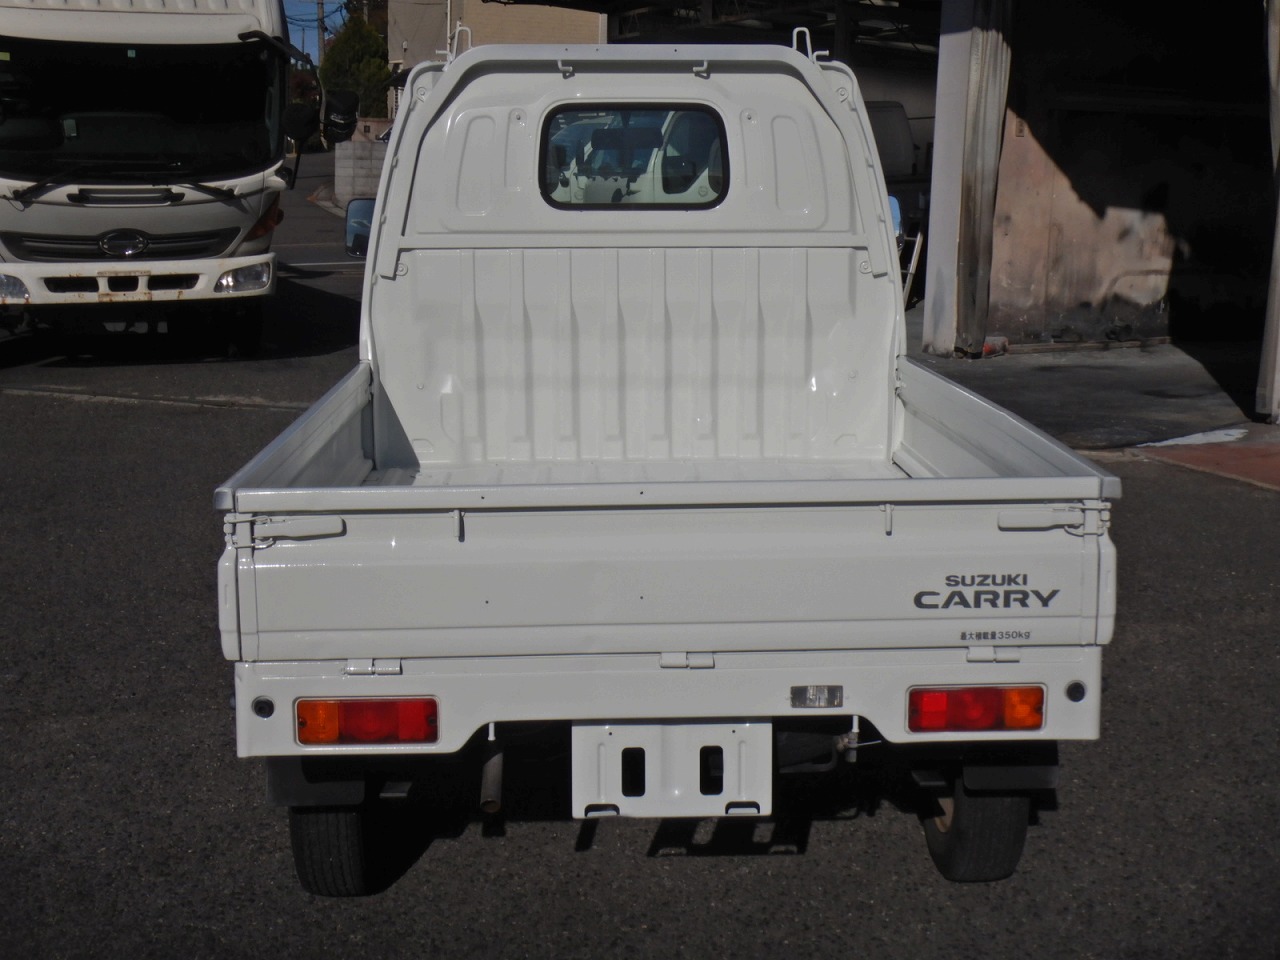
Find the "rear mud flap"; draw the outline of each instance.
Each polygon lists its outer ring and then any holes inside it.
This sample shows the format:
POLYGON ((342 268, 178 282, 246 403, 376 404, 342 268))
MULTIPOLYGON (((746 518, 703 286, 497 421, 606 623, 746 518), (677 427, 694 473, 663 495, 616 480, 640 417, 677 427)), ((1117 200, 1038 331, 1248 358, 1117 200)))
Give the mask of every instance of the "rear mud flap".
POLYGON ((572 802, 575 819, 611 816, 651 818, 682 817, 764 816, 772 814, 773 748, 772 724, 768 722, 718 723, 695 723, 574 725, 572 732, 572 802))

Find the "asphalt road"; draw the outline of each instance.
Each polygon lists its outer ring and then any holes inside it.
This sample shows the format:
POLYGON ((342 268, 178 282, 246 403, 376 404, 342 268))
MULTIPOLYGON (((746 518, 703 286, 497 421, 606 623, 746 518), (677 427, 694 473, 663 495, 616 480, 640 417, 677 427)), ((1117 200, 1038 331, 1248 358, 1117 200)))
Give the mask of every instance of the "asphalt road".
POLYGON ((468 824, 429 845, 388 892, 355 902, 310 898, 295 885, 283 812, 266 805, 258 764, 236 759, 230 707, 231 669, 219 652, 214 601, 215 566, 223 541, 211 491, 349 368, 356 354, 358 277, 338 249, 341 221, 304 199, 324 179, 323 163, 305 164, 277 240, 285 277, 260 356, 236 360, 179 336, 103 346, 24 340, 0 342, 0 450, 3 454, 0 575, 0 952, 9 957, 803 958, 1276 958, 1280 953, 1280 808, 1275 594, 1280 583, 1280 494, 1128 455, 1106 458, 1126 484, 1113 527, 1121 558, 1119 627, 1107 658, 1103 739, 1064 747, 1059 802, 1032 827, 1020 871, 1001 884, 953 886, 934 873, 915 813, 888 789, 815 787, 786 792, 778 819, 744 826, 609 820, 585 829, 532 797, 558 766, 516 765, 506 821, 468 824))

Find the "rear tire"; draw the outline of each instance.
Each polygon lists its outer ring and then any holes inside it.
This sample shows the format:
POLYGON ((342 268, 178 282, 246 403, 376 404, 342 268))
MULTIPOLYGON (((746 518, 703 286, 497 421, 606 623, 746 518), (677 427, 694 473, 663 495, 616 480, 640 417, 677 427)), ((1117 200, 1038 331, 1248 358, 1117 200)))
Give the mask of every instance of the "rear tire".
POLYGON ((358 897, 375 892, 368 831, 368 814, 364 807, 317 808, 313 807, 289 807, 290 837, 298 880, 306 891, 315 895, 331 897, 358 897))
POLYGON ((946 879, 956 882, 989 882, 1005 879, 1015 871, 1023 851, 1030 814, 1030 799, 1029 795, 972 792, 964 786, 962 777, 956 777, 950 797, 939 798, 943 814, 924 820, 924 830, 929 851, 937 869, 946 879))

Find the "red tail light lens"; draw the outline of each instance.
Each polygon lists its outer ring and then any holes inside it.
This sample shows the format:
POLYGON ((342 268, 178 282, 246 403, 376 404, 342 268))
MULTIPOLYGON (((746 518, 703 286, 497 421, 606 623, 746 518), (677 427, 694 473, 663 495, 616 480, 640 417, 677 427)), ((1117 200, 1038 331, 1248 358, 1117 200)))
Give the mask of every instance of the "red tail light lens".
POLYGON ((438 704, 434 698, 399 699, 301 700, 296 704, 296 725, 299 743, 306 744, 385 743, 433 743, 438 739, 438 704))
POLYGON ((987 686, 959 688, 917 688, 909 691, 908 729, 913 732, 951 732, 1041 729, 1044 722, 1044 689, 1038 686, 1007 687, 987 686))

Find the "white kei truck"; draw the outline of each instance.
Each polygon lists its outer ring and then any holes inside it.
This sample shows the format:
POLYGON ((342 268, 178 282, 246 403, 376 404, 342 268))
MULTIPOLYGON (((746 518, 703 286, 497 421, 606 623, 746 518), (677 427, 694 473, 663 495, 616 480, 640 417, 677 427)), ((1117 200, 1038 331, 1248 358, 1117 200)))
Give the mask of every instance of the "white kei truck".
POLYGON ((781 775, 897 769, 916 797, 928 848, 942 875, 959 882, 1003 879, 1017 867, 1033 806, 1055 788, 1059 743, 1099 737, 1102 650, 1113 634, 1116 564, 1108 529, 1119 480, 1035 428, 907 357, 900 271, 879 158, 853 71, 782 46, 611 46, 484 46, 411 72, 372 211, 354 209, 351 248, 367 254, 358 363, 326 395, 215 492, 227 539, 217 578, 222 652, 234 665, 238 755, 265 759, 269 799, 289 809, 296 872, 306 891, 339 897, 385 890, 385 818, 422 783, 471 782, 477 811, 501 807, 504 749, 536 730, 558 737, 569 758, 542 787, 570 802, 565 817, 771 818, 781 775))
POLYGON ((46 325, 94 332, 165 328, 203 315, 242 348, 254 349, 261 329, 261 305, 277 284, 271 234, 281 217, 279 195, 292 181, 284 165, 288 63, 302 55, 289 46, 282 0, 185 0, 181 3, 107 3, 96 0, 0 0, 0 324, 16 330, 46 325))

